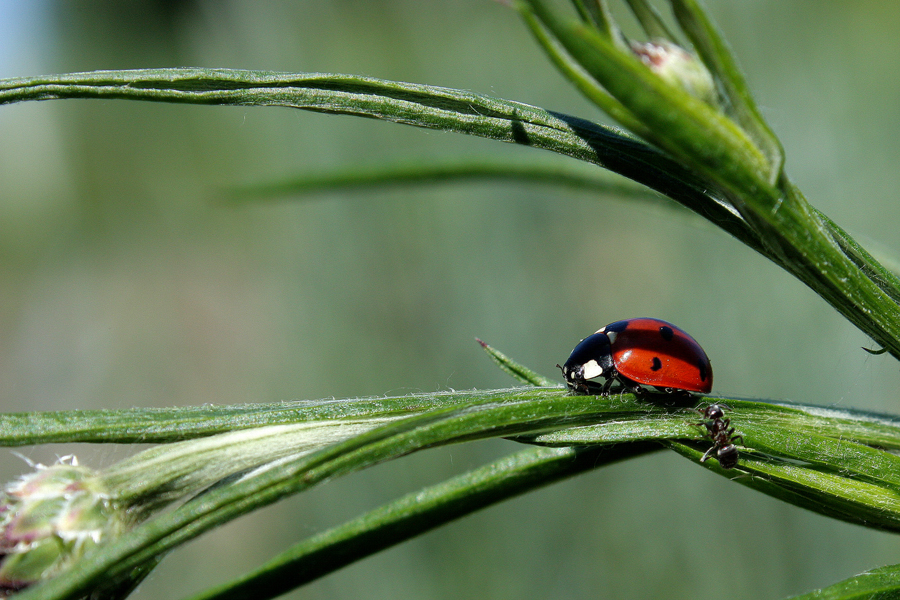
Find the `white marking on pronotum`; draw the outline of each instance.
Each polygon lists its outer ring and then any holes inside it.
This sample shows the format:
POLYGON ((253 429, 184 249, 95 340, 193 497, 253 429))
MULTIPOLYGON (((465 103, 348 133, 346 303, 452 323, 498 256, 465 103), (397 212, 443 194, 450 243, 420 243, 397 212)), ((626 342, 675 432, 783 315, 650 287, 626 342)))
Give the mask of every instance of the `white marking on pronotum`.
POLYGON ((603 374, 603 370, 601 366, 597 362, 597 361, 593 359, 583 364, 583 375, 582 375, 584 379, 592 379, 600 376, 603 374))

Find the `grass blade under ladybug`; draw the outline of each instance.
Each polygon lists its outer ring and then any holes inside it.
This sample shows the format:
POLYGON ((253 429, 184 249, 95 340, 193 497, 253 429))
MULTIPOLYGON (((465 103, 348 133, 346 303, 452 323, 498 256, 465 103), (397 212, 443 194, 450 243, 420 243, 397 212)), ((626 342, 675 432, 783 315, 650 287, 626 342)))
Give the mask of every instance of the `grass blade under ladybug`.
POLYGON ((680 414, 673 414, 663 407, 646 407, 647 403, 630 396, 620 396, 614 401, 622 406, 622 412, 611 414, 606 422, 599 424, 568 428, 546 433, 516 436, 511 439, 525 443, 552 446, 576 446, 613 443, 638 440, 651 440, 688 439, 703 440, 703 433, 680 414))
POLYGON ((518 381, 527 385, 542 387, 558 387, 559 383, 543 376, 514 361, 507 356, 476 337, 476 340, 499 367, 518 381))
MULTIPOLYGON (((500 402, 518 397, 521 390, 496 389, 492 390, 443 391, 397 396, 341 399, 305 400, 261 404, 211 405, 168 408, 144 408, 87 411, 81 410, 0 414, 0 448, 45 443, 91 442, 96 443, 166 443, 256 427, 304 422, 353 421, 409 416, 437 409, 481 402, 500 402)), ((550 389, 542 392, 553 395, 550 389)))
MULTIPOLYGON (((476 395, 481 401, 438 410, 399 421, 303 458, 316 462, 317 477, 330 478, 427 447, 481 438, 532 434, 531 442, 549 443, 554 430, 589 425, 576 430, 581 434, 592 431, 596 438, 578 440, 578 444, 660 440, 697 440, 693 445, 671 442, 673 448, 697 461, 712 444, 698 423, 700 417, 695 407, 699 398, 668 394, 654 394, 637 398, 630 394, 587 397, 573 396, 558 388, 515 388, 476 395)), ((850 432, 897 442, 900 438, 900 428, 869 416, 833 411, 834 416, 814 415, 812 409, 717 398, 746 439, 738 469, 726 472, 731 476, 747 470, 753 475, 736 478, 739 482, 792 503, 835 517, 881 529, 900 530, 900 500, 895 486, 874 484, 880 474, 870 472, 866 481, 857 480, 841 472, 840 457, 849 446, 831 443, 850 432), (789 441, 792 434, 817 428, 826 435, 821 448, 807 448, 797 453, 789 441), (806 467, 767 457, 753 447, 755 436, 785 458, 803 464, 811 456, 824 466, 806 467), (771 441, 758 432, 766 427, 777 431, 771 441), (791 419, 803 425, 792 430, 791 419)), ((140 548, 113 543, 108 553, 98 554, 92 563, 82 563, 79 571, 62 575, 69 581, 49 581, 49 588, 33 590, 32 598, 73 598, 90 584, 87 579, 141 564, 136 562, 167 551, 209 528, 316 483, 299 461, 290 475, 284 468, 268 473, 279 478, 276 483, 248 482, 247 487, 258 483, 264 487, 227 490, 235 496, 223 496, 210 505, 223 492, 216 491, 203 497, 209 512, 198 513, 196 508, 157 516, 145 539, 135 534, 129 542, 149 544, 140 548), (54 589, 55 595, 39 595, 54 589)), ((557 438, 556 443, 570 444, 574 441, 557 438)), ((718 468, 716 460, 708 461, 709 468, 718 468)))

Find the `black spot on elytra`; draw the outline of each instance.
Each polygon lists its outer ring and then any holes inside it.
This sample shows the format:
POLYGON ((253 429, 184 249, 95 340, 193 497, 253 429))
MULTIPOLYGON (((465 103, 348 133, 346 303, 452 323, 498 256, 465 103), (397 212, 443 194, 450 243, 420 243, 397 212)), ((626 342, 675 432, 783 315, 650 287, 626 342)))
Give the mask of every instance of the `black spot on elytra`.
POLYGON ((700 377, 701 381, 705 381, 707 378, 707 370, 705 364, 700 363, 699 367, 700 377))
POLYGON ((651 370, 655 372, 656 371, 660 370, 662 367, 662 363, 659 357, 653 357, 651 366, 651 370))
POLYGON ((674 338, 674 333, 673 329, 667 326, 661 326, 659 331, 664 340, 670 341, 674 338))

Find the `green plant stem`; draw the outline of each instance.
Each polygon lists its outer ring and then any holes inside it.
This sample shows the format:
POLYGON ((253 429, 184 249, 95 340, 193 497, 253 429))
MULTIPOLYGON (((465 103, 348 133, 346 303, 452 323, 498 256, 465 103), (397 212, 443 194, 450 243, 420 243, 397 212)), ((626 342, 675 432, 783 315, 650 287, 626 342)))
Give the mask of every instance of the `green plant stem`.
MULTIPOLYGON (((184 505, 145 522, 127 536, 85 556, 78 568, 22 593, 21 600, 75 600, 103 582, 118 577, 218 525, 321 482, 429 447, 492 437, 511 437, 542 445, 571 445, 574 438, 559 437, 565 428, 583 444, 600 445, 661 441, 696 462, 712 444, 697 422, 696 399, 666 406, 626 395, 606 397, 575 397, 540 388, 518 388, 505 403, 496 401, 444 408, 396 421, 296 459, 277 462, 277 468, 263 468, 207 492, 184 505)), ((751 472, 752 487, 815 511, 871 527, 900 532, 900 491, 896 484, 900 458, 882 450, 862 447, 863 442, 886 448, 900 448, 900 423, 897 419, 799 406, 782 406, 728 399, 728 414, 743 439, 738 469, 723 472, 713 457, 705 466, 728 477, 751 472), (797 445, 797 435, 809 437, 809 444, 797 445)), ((663 395, 654 398, 671 402, 678 399, 663 395)))
POLYGON ((592 469, 661 449, 657 444, 638 443, 599 448, 530 448, 442 483, 408 495, 350 521, 315 536, 282 553, 258 569, 220 587, 192 596, 190 600, 248 600, 275 597, 365 557, 409 539, 453 520, 512 497, 592 469))
POLYGON ((43 77, 0 80, 0 104, 67 98, 98 98, 217 105, 284 106, 322 112, 375 118, 420 127, 452 131, 548 150, 607 168, 669 197, 704 217, 752 248, 765 253, 761 243, 736 211, 705 181, 656 150, 611 127, 519 103, 459 90, 336 74, 298 74, 220 69, 152 69, 125 71, 102 71, 43 77))
POLYGON ((650 39, 654 40, 665 39, 677 44, 676 37, 668 28, 658 12, 650 3, 645 0, 627 0, 627 4, 637 19, 645 33, 650 39))
POLYGON ((392 423, 297 459, 279 463, 277 468, 264 469, 251 476, 245 476, 233 484, 213 489, 184 505, 140 525, 128 535, 88 555, 79 563, 79 567, 21 593, 21 600, 58 600, 79 598, 103 582, 121 577, 145 562, 223 523, 292 494, 305 490, 323 481, 422 449, 438 445, 521 433, 534 432, 568 423, 574 424, 597 421, 600 415, 611 410, 619 411, 630 402, 582 402, 573 406, 572 397, 543 400, 538 407, 528 397, 539 390, 524 388, 513 403, 492 403, 437 410, 392 423))
POLYGON ((530 11, 520 11, 527 26, 531 29, 532 33, 557 68, 576 88, 592 102, 634 134, 643 138, 648 138, 651 132, 620 102, 612 96, 576 62, 568 54, 546 30, 530 11))
POLYGON ((859 246, 851 242, 845 232, 829 225, 806 200, 798 189, 785 179, 781 186, 785 189, 783 199, 769 210, 758 204, 753 207, 744 207, 740 201, 735 202, 744 217, 756 230, 764 232, 761 236, 770 253, 778 258, 777 262, 815 291, 855 325, 887 349, 896 358, 900 359, 900 306, 893 298, 900 296, 900 291, 895 288, 889 293, 882 288, 890 288, 896 280, 867 253, 859 252, 859 246), (862 269, 857 265, 867 259, 872 261, 870 268, 862 269), (842 250, 846 247, 855 250, 851 258, 842 250))

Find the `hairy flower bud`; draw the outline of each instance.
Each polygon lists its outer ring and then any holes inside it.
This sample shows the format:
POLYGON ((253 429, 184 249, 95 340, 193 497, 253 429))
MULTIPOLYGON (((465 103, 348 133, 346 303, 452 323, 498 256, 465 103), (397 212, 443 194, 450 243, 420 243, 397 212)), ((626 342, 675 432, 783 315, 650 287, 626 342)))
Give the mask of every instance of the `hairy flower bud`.
POLYGON ((679 87, 696 98, 713 106, 718 106, 719 102, 715 84, 712 77, 706 67, 695 55, 680 47, 666 40, 660 39, 642 43, 632 42, 631 47, 636 56, 649 68, 661 78, 671 84, 679 87))
POLYGON ((0 495, 0 599, 32 584, 57 574, 79 558, 87 551, 108 538, 115 537, 127 528, 126 516, 114 506, 100 481, 92 470, 79 466, 75 457, 65 457, 52 466, 34 465, 36 470, 7 485, 0 495))
MULTIPOLYGON (((79 465, 74 457, 65 457, 52 466, 32 465, 35 470, 0 489, 0 599, 6 598, 17 591, 60 574, 77 563, 89 550, 110 543, 172 503, 182 502, 240 472, 248 476, 276 468, 282 461, 291 460, 382 425, 398 417, 352 420, 326 420, 240 429, 216 435, 151 447, 98 472, 79 465)), ((107 590, 136 585, 156 564, 156 558, 152 558, 114 580, 100 582, 107 590)))

